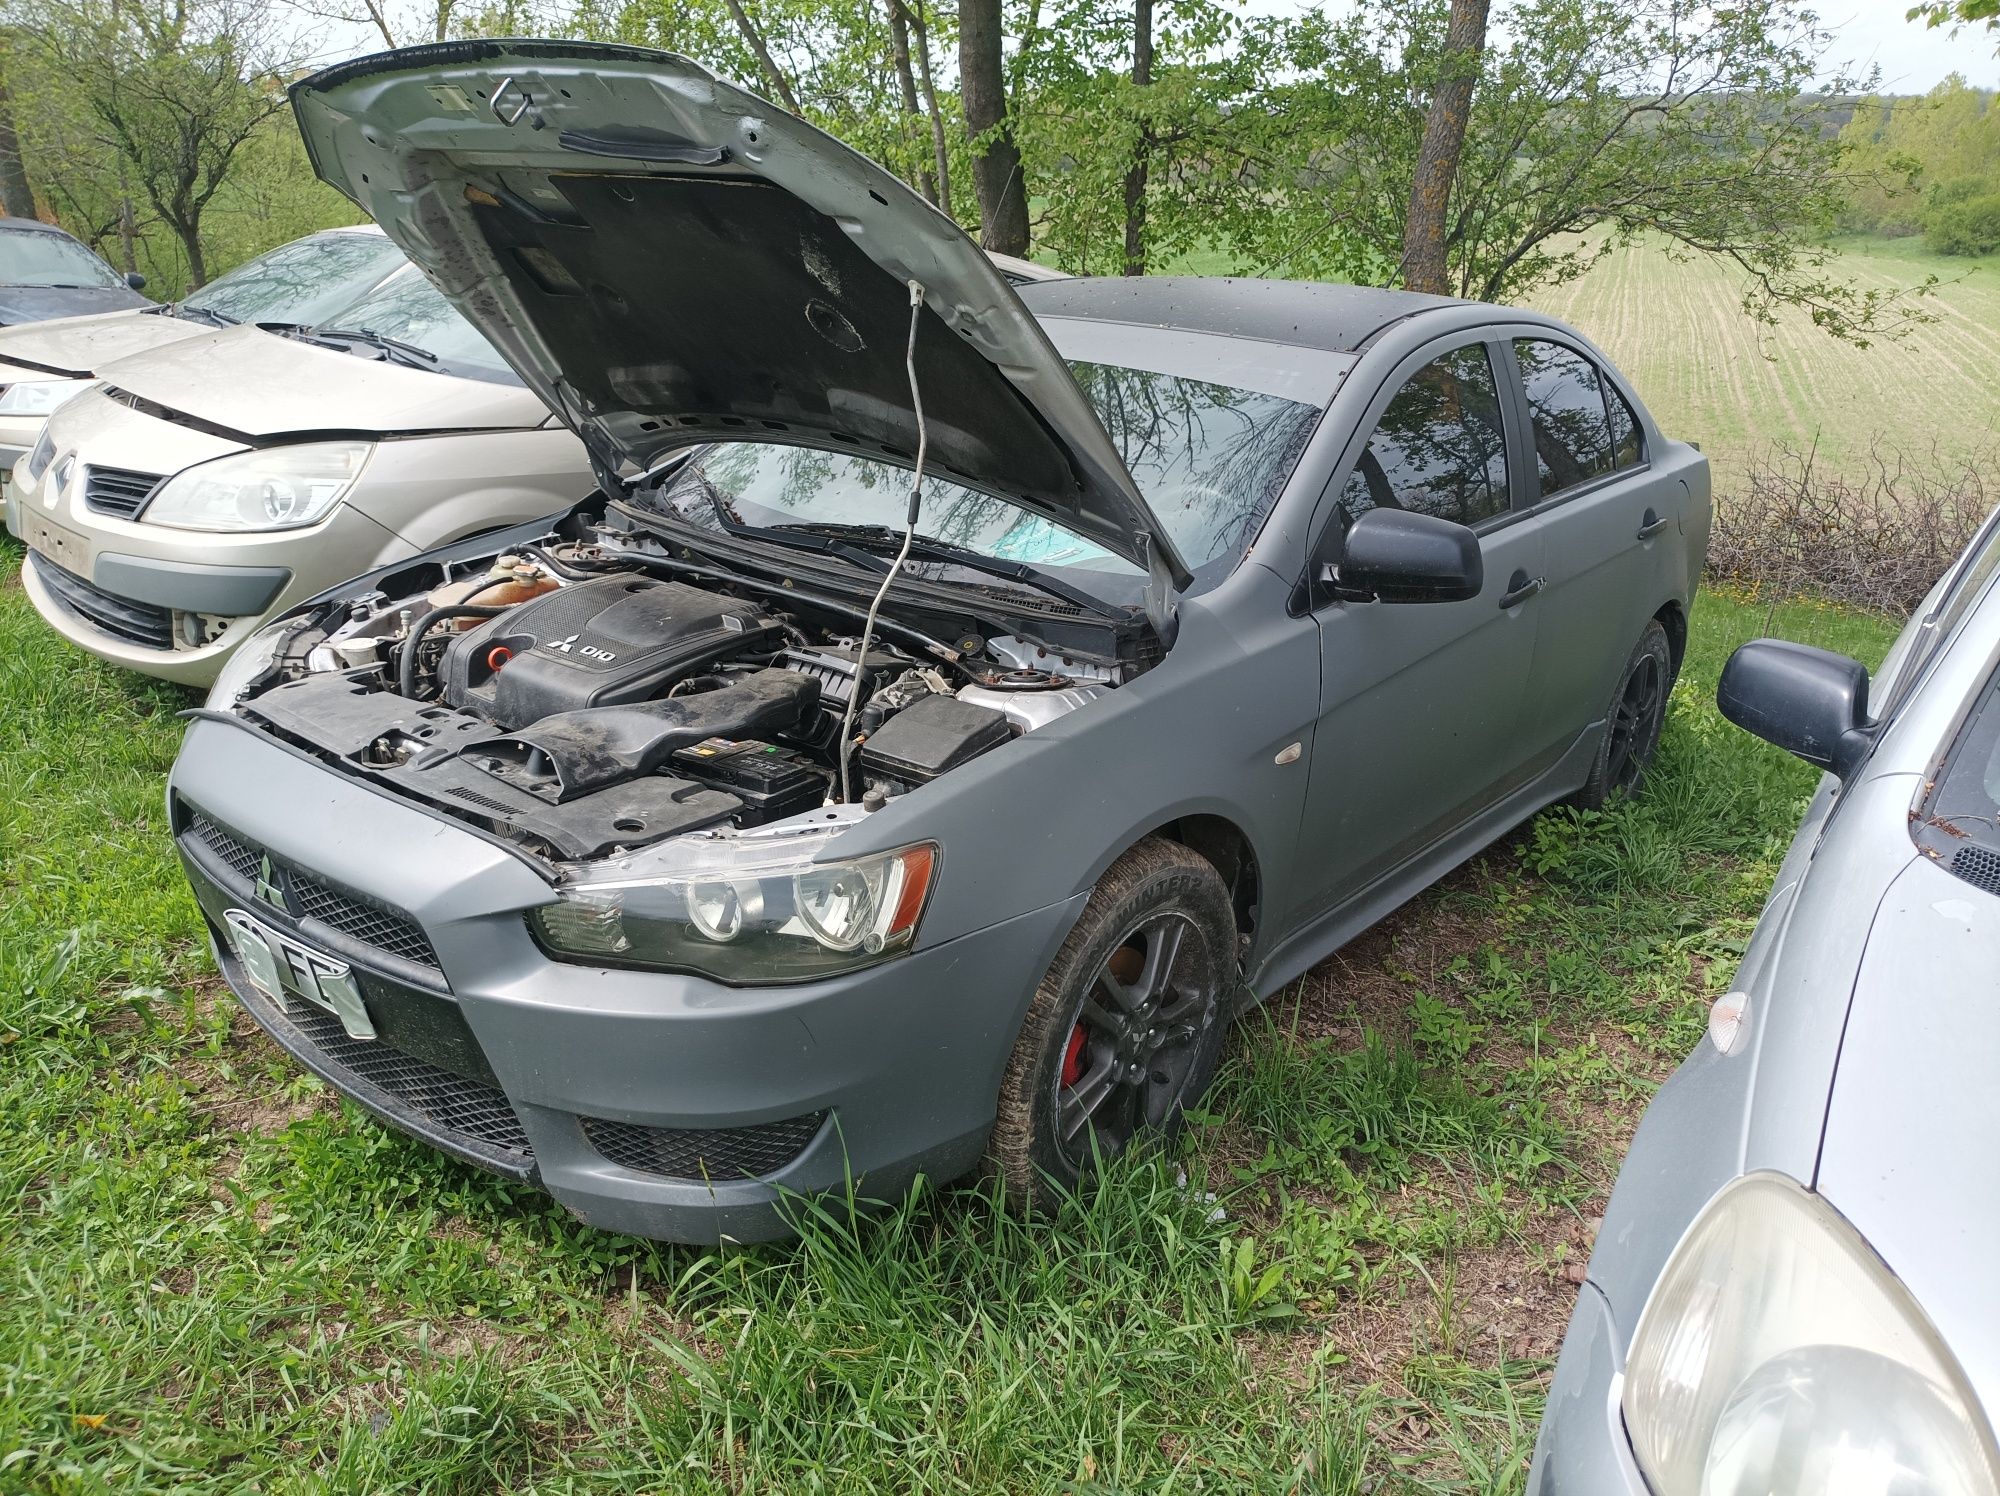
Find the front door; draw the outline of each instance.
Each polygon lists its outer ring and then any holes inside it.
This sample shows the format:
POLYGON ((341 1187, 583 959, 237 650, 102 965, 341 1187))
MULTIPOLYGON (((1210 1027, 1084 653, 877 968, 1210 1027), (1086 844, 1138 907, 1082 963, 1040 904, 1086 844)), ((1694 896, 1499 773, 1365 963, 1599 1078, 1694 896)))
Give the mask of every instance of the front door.
POLYGON ((1321 701, 1294 885, 1299 896, 1288 923, 1300 927, 1373 885, 1521 781, 1527 757, 1519 732, 1529 697, 1544 560, 1544 525, 1515 513, 1511 497, 1521 478, 1519 439, 1508 440, 1515 420, 1501 397, 1499 348, 1477 340, 1424 350, 1400 370, 1380 403, 1366 442, 1340 477, 1317 555, 1338 555, 1338 537, 1360 512, 1377 505, 1419 510, 1471 527, 1480 538, 1485 583, 1477 598, 1447 603, 1399 604, 1321 600, 1315 614, 1321 634, 1321 701))

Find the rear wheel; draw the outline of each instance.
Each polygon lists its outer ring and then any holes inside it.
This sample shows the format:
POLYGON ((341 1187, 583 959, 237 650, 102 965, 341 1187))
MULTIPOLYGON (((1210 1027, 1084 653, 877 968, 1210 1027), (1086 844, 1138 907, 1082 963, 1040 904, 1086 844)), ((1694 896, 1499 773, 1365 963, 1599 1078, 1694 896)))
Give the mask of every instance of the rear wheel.
POLYGON ((1671 646, 1663 626, 1655 619, 1648 624, 1620 676, 1607 710, 1607 725, 1588 781, 1571 799, 1581 809, 1600 809, 1616 796, 1639 793, 1663 729, 1667 704, 1674 676, 1671 646))
POLYGON ((1005 1071, 988 1161, 1016 1202, 1045 1209, 1089 1172, 1096 1158, 1113 1158, 1147 1137, 1170 1137, 1213 1078, 1222 1047, 1228 997, 1235 987, 1235 928, 1227 888, 1211 864, 1180 845, 1155 838, 1140 842, 1105 873, 1041 983, 1005 1071))

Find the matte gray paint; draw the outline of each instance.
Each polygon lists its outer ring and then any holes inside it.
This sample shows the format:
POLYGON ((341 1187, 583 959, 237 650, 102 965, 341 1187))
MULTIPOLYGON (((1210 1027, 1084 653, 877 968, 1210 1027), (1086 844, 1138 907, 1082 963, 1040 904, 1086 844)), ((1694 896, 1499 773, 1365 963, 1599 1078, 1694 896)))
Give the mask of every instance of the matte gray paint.
POLYGON ((279 567, 235 567, 102 553, 96 559, 93 581, 102 590, 157 606, 218 616, 240 617, 257 615, 270 605, 292 577, 291 569, 279 567))
MULTIPOLYGON (((1607 484, 1629 503, 1671 504, 1682 518, 1669 544, 1631 542, 1646 563, 1615 618, 1548 642, 1549 657, 1604 681, 1604 701, 1528 742, 1523 723, 1535 697, 1538 597, 1503 614, 1494 600, 1512 568, 1565 541, 1567 506, 1556 503, 1487 527, 1489 592, 1457 604, 1301 606, 1309 546, 1377 411, 1405 370, 1453 341, 1485 335, 1496 314, 1599 354, 1567 328, 1510 311, 1444 303, 1392 322, 1357 359, 1243 564, 1207 591, 1179 599, 1175 646, 1156 669, 869 815, 838 840, 842 857, 933 839, 944 857, 915 952, 835 983, 767 991, 724 990, 696 979, 551 964, 528 941, 519 912, 553 894, 526 859, 351 784, 236 727, 204 723, 192 731, 173 780, 193 801, 328 876, 407 908, 431 931, 445 970, 540 1147, 550 1140, 549 1188, 588 1219, 647 1234, 713 1236, 719 1219, 677 1202, 685 1188, 584 1164, 553 1118, 582 1102, 602 1113, 715 1127, 837 1104, 852 1165, 879 1181, 905 1176, 917 1159, 941 1174, 971 1163, 992 1120, 1000 1072, 1033 988, 1101 872, 1132 843, 1192 816, 1213 817, 1241 833, 1265 894, 1243 967, 1248 987, 1264 996, 1540 806, 1582 784, 1595 752, 1612 683, 1649 615, 1689 605, 1707 528, 1706 464, 1690 448, 1665 440, 1635 399, 1654 461, 1607 484), (1494 671, 1513 684, 1514 700, 1486 691, 1484 716, 1441 733, 1456 745, 1430 765, 1437 777, 1406 773, 1385 793, 1395 754, 1431 740, 1494 671), (898 1057, 906 1068, 865 1071, 873 1055, 898 1057)), ((759 1185, 726 1229, 747 1232, 759 1185)))

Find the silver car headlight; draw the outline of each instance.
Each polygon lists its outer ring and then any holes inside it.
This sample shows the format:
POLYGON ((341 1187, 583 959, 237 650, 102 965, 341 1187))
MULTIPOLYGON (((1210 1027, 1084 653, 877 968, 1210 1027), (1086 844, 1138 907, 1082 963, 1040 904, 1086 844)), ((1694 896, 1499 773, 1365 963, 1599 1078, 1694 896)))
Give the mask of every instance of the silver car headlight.
POLYGON ((75 379, 54 379, 50 380, 23 381, 0 387, 0 416, 46 416, 90 387, 94 381, 75 379))
POLYGON ((1735 1181, 1716 1195, 1676 1249, 1647 1303, 1634 1336, 1621 1397, 1623 1416, 1640 1466, 1658 1496, 1993 1496, 2000 1488, 2000 1461, 1990 1429, 1956 1361, 1912 1298, 1856 1231, 1820 1197, 1777 1174, 1757 1173, 1735 1181))
POLYGON ((886 960, 911 948, 938 862, 937 848, 926 843, 862 857, 816 861, 841 829, 808 828, 678 837, 622 858, 581 868, 558 889, 558 902, 534 909, 530 921, 541 945, 555 959, 586 964, 695 972, 734 985, 762 985, 815 979, 886 960))
POLYGON ((316 523, 333 510, 357 480, 373 448, 372 443, 343 441, 305 444, 250 451, 198 464, 173 475, 153 493, 140 516, 147 523, 204 531, 268 531, 298 528, 316 523))

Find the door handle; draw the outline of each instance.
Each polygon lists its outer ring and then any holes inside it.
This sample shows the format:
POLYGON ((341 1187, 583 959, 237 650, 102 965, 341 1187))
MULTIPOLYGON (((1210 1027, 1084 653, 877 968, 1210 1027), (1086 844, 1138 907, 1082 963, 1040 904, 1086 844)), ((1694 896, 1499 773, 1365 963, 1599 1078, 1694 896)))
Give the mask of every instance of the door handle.
POLYGON ((1641 541, 1649 540, 1669 527, 1672 517, 1659 517, 1653 509, 1647 508, 1636 538, 1641 541))
POLYGON ((1499 607, 1504 611, 1519 605, 1539 593, 1545 585, 1546 579, 1541 577, 1529 579, 1524 571, 1518 570, 1509 578, 1509 588, 1499 598, 1499 607))

